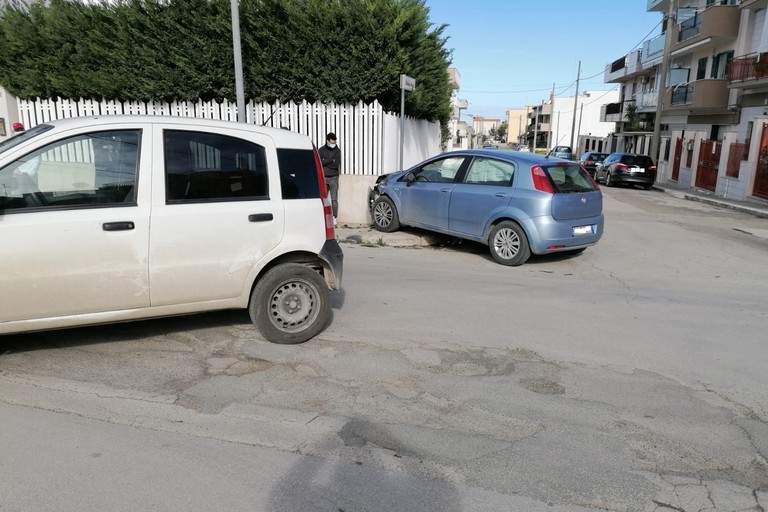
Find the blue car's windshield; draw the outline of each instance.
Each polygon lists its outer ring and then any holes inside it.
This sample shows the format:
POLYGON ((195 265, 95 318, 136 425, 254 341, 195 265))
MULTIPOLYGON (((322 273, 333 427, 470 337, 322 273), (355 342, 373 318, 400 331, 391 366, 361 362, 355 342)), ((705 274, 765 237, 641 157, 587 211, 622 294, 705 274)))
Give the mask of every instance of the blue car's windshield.
POLYGON ((20 133, 7 140, 0 143, 0 153, 2 153, 53 128, 53 125, 42 124, 34 127, 26 131, 20 133))

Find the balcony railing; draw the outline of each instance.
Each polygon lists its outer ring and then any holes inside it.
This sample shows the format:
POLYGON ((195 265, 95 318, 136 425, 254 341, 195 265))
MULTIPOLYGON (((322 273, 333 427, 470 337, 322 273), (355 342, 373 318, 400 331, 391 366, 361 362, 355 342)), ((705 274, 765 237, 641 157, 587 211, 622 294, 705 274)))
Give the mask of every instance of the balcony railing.
POLYGON ((762 79, 768 77, 768 53, 758 53, 736 58, 731 60, 728 65, 727 76, 730 83, 762 79))
POLYGON ((642 56, 641 64, 645 64, 657 58, 662 58, 666 38, 666 34, 662 34, 652 39, 648 40, 643 43, 642 56))
POLYGON ((687 84, 689 85, 676 86, 672 89, 671 100, 671 105, 683 105, 693 102, 694 84, 687 84))
POLYGON ((658 91, 651 91, 644 93, 636 93, 635 98, 637 107, 639 110, 648 109, 653 109, 657 106, 658 98, 658 91))
POLYGON ((696 36, 699 34, 700 30, 701 23, 701 19, 698 12, 690 18, 684 21, 680 24, 678 38, 678 42, 681 42, 696 36))

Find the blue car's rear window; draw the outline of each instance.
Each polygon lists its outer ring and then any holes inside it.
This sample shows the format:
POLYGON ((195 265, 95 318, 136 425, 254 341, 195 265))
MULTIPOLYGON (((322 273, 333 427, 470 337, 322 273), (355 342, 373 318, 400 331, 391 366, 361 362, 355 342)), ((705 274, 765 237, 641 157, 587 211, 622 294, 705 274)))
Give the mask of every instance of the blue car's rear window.
POLYGON ((564 165, 552 165, 543 167, 551 182, 556 193, 579 193, 595 191, 598 189, 594 182, 586 172, 577 163, 564 165))

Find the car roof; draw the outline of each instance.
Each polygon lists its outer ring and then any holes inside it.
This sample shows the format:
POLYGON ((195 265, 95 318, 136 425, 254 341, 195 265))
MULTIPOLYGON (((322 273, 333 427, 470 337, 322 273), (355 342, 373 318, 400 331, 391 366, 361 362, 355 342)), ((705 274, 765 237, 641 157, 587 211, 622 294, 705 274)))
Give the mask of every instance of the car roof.
MULTIPOLYGON (((473 149, 471 150, 460 150, 443 153, 438 157, 452 156, 450 155, 461 156, 485 156, 517 162, 528 163, 532 165, 545 165, 552 162, 569 162, 560 158, 532 153, 523 153, 516 151, 505 149, 486 150, 482 149, 473 149)), ((573 161, 574 165, 579 164, 573 161)))
POLYGON ((300 146, 305 146, 308 137, 302 134, 285 129, 232 121, 190 117, 159 115, 100 115, 96 116, 88 116, 67 118, 41 123, 53 126, 55 131, 61 131, 83 126, 104 127, 114 124, 137 123, 152 123, 173 124, 181 126, 198 127, 209 127, 213 129, 237 129, 267 135, 282 143, 295 146, 298 142, 300 146))

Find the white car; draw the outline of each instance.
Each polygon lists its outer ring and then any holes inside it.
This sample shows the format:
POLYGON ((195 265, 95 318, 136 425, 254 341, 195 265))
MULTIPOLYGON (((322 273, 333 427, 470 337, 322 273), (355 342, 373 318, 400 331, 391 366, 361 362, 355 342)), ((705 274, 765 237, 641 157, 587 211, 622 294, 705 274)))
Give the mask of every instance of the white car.
POLYGON ((0 334, 24 332, 235 308, 246 309, 264 337, 276 343, 302 343, 320 332, 330 319, 330 289, 340 289, 343 255, 335 237, 331 208, 315 147, 307 137, 289 131, 222 121, 160 116, 105 116, 70 119, 41 124, 0 144, 0 334))

